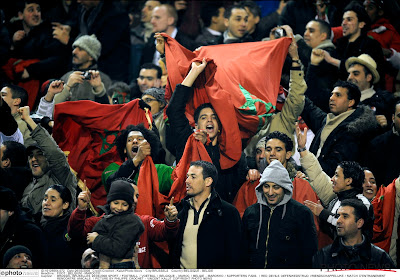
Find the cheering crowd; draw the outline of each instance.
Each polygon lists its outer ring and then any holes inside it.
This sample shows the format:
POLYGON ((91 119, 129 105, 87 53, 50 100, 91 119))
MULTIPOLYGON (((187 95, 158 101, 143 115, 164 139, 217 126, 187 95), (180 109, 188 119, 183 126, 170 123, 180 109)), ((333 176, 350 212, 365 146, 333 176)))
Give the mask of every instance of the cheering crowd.
POLYGON ((19 0, 0 7, 0 212, 0 268, 91 268, 110 269, 171 268, 191 269, 196 268, 392 269, 399 267, 400 159, 400 66, 399 4, 395 0, 336 1, 332 0, 264 1, 62 1, 19 0))

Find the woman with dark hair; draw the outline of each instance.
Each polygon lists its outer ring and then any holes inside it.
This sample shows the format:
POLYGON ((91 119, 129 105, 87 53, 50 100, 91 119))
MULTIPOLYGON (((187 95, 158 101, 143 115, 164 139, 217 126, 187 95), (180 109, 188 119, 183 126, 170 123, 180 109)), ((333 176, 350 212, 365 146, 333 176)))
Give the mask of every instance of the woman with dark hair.
POLYGON ((72 199, 71 193, 68 188, 62 185, 52 185, 46 190, 42 203, 42 216, 40 221, 40 225, 47 241, 48 245, 48 256, 47 267, 60 269, 67 268, 80 268, 80 257, 84 249, 84 248, 69 238, 67 232, 68 221, 71 213, 70 206, 72 199))

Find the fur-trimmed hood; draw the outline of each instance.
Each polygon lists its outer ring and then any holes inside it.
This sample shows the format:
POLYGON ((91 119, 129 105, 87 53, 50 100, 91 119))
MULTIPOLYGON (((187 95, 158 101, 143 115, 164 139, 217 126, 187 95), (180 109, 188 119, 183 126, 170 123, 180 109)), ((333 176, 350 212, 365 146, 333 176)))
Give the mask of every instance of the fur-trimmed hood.
POLYGON ((354 135, 359 135, 368 134, 374 131, 378 128, 378 124, 376 120, 375 115, 373 110, 367 106, 363 105, 359 105, 356 109, 354 113, 349 117, 355 117, 355 118, 347 124, 347 126, 348 132, 354 135))

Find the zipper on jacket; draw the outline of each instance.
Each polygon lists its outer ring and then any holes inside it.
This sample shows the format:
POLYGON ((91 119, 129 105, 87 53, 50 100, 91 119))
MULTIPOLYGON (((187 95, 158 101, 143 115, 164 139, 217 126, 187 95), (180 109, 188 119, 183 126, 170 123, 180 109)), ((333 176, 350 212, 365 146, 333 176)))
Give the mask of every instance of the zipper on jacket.
POLYGON ((272 208, 270 212, 270 214, 267 225, 267 231, 266 248, 265 260, 265 264, 264 268, 266 268, 266 267, 268 263, 267 264, 268 249, 269 233, 270 226, 270 222, 273 212, 275 208, 272 208))

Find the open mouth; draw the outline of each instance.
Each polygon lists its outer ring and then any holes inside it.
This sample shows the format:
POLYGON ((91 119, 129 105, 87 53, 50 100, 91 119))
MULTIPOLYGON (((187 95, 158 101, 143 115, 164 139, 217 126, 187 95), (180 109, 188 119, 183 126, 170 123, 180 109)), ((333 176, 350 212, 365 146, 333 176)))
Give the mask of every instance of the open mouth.
POLYGON ((366 188, 365 193, 372 194, 373 194, 373 190, 371 189, 367 189, 366 188))
POLYGON ((207 125, 206 128, 207 133, 211 133, 214 132, 214 126, 212 125, 207 125))
POLYGON ((138 147, 132 147, 132 151, 133 153, 137 153, 138 151, 138 147))

